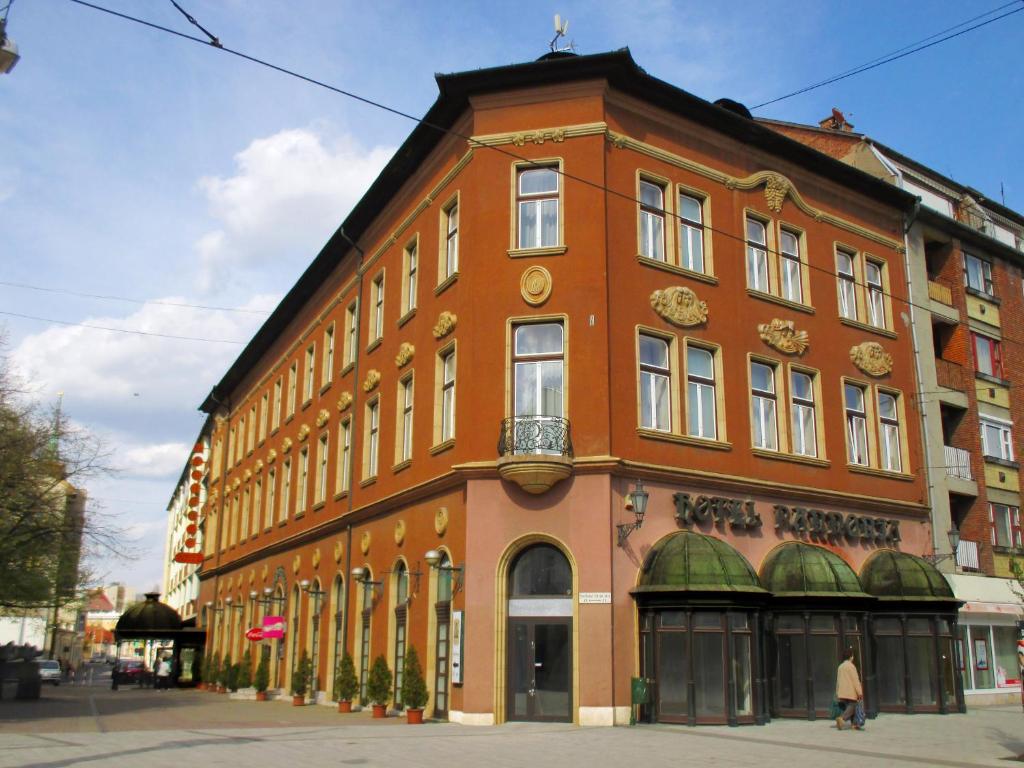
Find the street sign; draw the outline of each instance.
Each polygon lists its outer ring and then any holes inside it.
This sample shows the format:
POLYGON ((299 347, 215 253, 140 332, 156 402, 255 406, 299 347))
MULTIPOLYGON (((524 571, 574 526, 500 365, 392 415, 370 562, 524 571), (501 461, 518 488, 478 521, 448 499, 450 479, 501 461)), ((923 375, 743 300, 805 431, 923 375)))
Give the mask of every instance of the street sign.
POLYGON ((254 642, 262 640, 264 637, 264 632, 263 628, 259 627, 253 627, 246 631, 245 636, 247 639, 254 642))

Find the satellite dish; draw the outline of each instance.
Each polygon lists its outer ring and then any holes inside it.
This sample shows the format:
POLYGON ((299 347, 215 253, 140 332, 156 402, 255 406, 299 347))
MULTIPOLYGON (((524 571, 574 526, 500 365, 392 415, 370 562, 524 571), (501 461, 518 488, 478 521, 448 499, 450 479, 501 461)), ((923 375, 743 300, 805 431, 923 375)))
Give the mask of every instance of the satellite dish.
POLYGON ((559 13, 554 15, 554 28, 555 34, 549 45, 552 52, 572 51, 573 47, 572 43, 567 47, 560 48, 556 47, 559 39, 565 36, 569 26, 569 22, 567 19, 563 21, 559 13))

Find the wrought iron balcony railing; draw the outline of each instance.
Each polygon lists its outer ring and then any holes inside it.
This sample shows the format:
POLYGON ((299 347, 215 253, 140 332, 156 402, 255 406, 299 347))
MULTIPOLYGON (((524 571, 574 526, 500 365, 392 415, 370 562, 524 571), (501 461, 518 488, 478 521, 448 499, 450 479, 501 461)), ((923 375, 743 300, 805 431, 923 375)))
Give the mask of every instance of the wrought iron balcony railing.
POLYGON ((560 417, 529 415, 503 419, 497 448, 499 457, 518 455, 555 455, 572 457, 573 453, 569 420, 560 417))

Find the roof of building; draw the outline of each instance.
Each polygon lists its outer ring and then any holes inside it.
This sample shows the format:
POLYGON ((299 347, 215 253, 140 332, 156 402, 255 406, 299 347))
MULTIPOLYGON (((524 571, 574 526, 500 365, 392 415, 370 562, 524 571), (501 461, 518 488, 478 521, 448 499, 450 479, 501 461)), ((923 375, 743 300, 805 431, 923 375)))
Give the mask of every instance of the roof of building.
POLYGON ((168 605, 159 601, 159 593, 146 593, 144 601, 138 602, 126 609, 117 623, 115 633, 119 638, 130 637, 137 633, 141 633, 149 635, 163 631, 176 632, 182 629, 182 621, 178 613, 168 605))
POLYGON ((116 610, 113 604, 102 590, 97 590, 89 596, 87 608, 87 612, 107 612, 116 610))
POLYGON ((645 559, 636 593, 694 591, 764 593, 755 570, 744 557, 729 544, 719 539, 688 530, 683 530, 668 535, 655 544, 645 559))
POLYGON ((414 173, 470 106, 470 96, 493 92, 587 80, 606 80, 612 87, 665 110, 710 127, 749 146, 777 156, 856 191, 900 209, 911 210, 916 199, 904 191, 743 116, 732 110, 712 103, 650 75, 637 65, 627 48, 616 51, 583 56, 570 55, 546 56, 537 61, 435 76, 440 95, 356 205, 203 402, 200 409, 213 414, 222 404, 230 408, 229 395, 341 261, 360 249, 353 246, 408 179, 414 173))
POLYGON ((776 596, 801 596, 805 597, 824 596, 868 597, 852 568, 839 556, 825 548, 794 540, 778 546, 766 558, 761 569, 761 583, 776 596))
POLYGON ((954 601, 955 597, 952 588, 941 573, 931 564, 919 557, 889 549, 885 549, 872 553, 861 569, 861 582, 868 593, 882 600, 943 601, 954 601))

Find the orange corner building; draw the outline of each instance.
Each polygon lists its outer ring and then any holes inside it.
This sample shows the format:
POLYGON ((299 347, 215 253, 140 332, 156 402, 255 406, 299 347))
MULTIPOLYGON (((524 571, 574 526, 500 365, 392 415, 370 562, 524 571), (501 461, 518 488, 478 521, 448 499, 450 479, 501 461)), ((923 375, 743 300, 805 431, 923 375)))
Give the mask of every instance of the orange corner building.
POLYGON ((271 661, 271 687, 287 688, 303 651, 312 657, 315 699, 333 700, 337 662, 351 652, 364 691, 371 660, 384 654, 396 684, 390 705, 400 706, 404 651, 415 645, 426 672, 429 716, 475 725, 538 719, 607 726, 641 720, 687 723, 764 723, 776 717, 827 717, 843 648, 854 647, 870 712, 963 711, 963 689, 954 654, 958 603, 942 575, 924 557, 933 551, 910 328, 902 309, 907 283, 904 223, 915 197, 757 123, 736 103, 705 101, 644 73, 626 50, 596 55, 552 54, 526 64, 437 76, 440 97, 202 405, 213 417, 204 495, 200 598, 208 652, 240 658, 247 646, 271 661), (250 645, 244 633, 268 616, 284 617, 284 637, 250 645))

